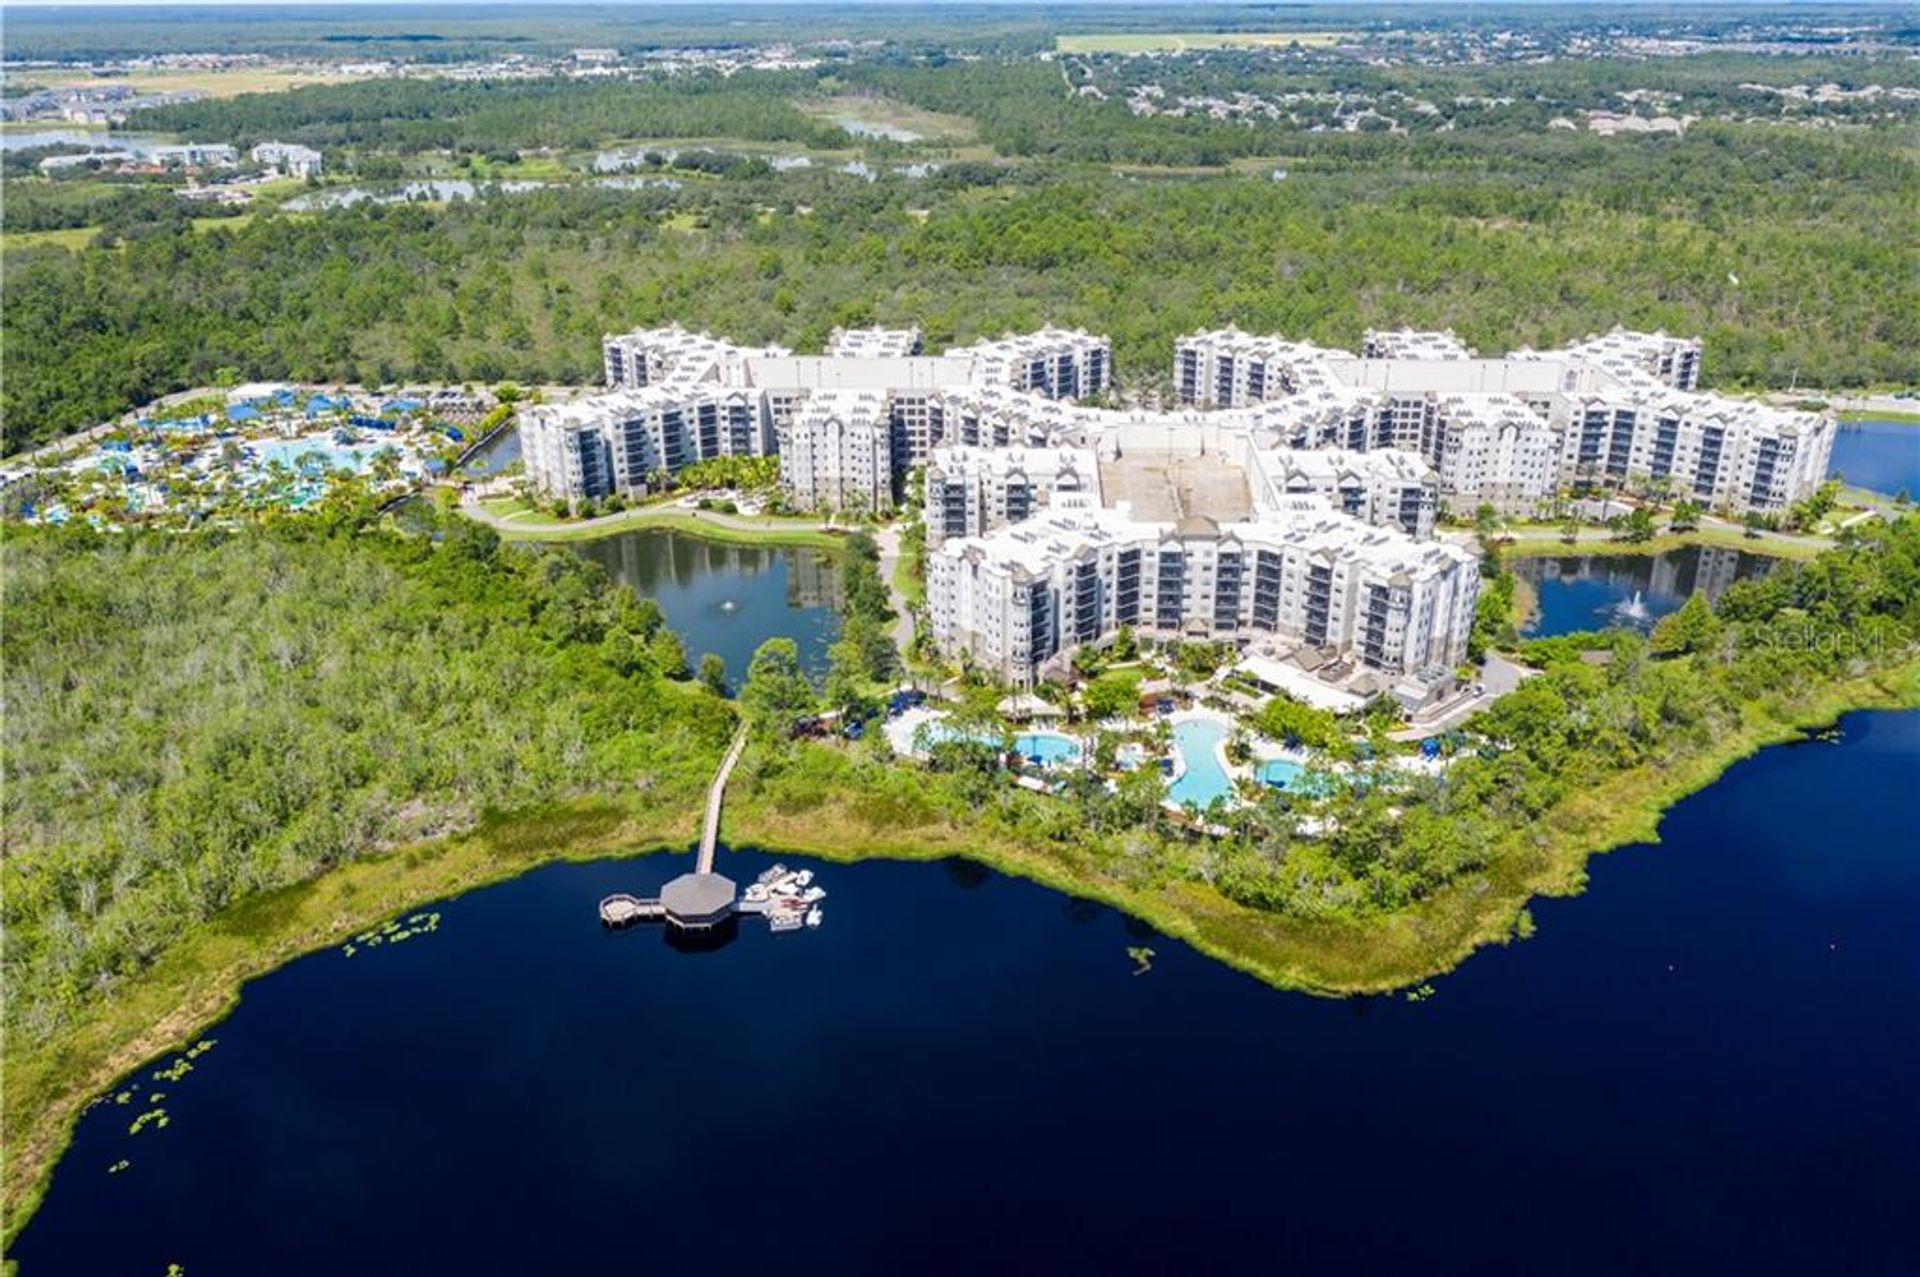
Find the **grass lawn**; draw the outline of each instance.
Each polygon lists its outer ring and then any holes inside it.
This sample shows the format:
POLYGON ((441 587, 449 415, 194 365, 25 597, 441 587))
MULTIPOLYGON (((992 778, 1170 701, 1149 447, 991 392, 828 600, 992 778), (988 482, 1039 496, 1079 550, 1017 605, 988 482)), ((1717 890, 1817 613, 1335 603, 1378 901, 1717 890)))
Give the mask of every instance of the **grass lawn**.
POLYGON ((224 217, 197 217, 192 219, 192 228, 199 233, 204 233, 215 229, 240 230, 253 220, 255 214, 250 212, 224 217))
POLYGON ((1847 409, 1836 413, 1838 419, 1843 422, 1895 422, 1911 424, 1920 424, 1920 411, 1847 409))
MULTIPOLYGON (((216 98, 225 98, 247 93, 272 92, 313 84, 334 83, 357 78, 333 72, 294 71, 282 68, 247 67, 224 70, 189 70, 143 73, 123 79, 141 93, 198 90, 216 98)), ((62 82, 85 86, 98 86, 124 77, 92 77, 62 82)))
POLYGON ((1304 47, 1328 47, 1350 37, 1345 32, 1220 32, 1130 33, 1065 35, 1056 36, 1056 51, 1064 53, 1107 53, 1134 54, 1205 49, 1283 47, 1294 43, 1304 47))
POLYGON ((54 246, 76 251, 85 248, 98 232, 98 227, 78 227, 42 231, 0 232, 0 253, 23 250, 28 248, 54 246))

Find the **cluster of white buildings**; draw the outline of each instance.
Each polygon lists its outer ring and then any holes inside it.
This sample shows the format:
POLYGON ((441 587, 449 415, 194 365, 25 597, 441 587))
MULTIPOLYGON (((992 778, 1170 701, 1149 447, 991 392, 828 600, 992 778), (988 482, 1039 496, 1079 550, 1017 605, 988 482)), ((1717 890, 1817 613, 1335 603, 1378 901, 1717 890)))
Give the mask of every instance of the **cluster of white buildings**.
POLYGON ((780 347, 749 348, 675 327, 608 336, 602 345, 608 392, 573 404, 525 409, 520 418, 528 476, 544 492, 571 499, 637 495, 658 487, 657 476, 715 456, 779 454, 789 499, 802 506, 857 511, 891 510, 907 474, 930 459, 935 445, 950 437, 980 439, 978 396, 1006 395, 1021 404, 1051 396, 1082 397, 1105 390, 1110 376, 1110 347, 1105 339, 1059 328, 983 342, 937 355, 923 355, 918 331, 868 329, 836 331, 825 354, 802 357, 780 347))
POLYGON ((605 338, 606 394, 522 412, 523 453, 534 485, 570 500, 648 492, 663 474, 718 455, 778 455, 784 492, 796 506, 859 512, 891 510, 914 471, 924 472, 930 629, 942 649, 1022 683, 1126 626, 1152 637, 1234 641, 1338 680, 1364 675, 1416 702, 1464 659, 1479 582, 1475 557, 1432 536, 1441 503, 1533 513, 1574 482, 1651 485, 1731 511, 1783 509, 1823 479, 1834 434, 1831 420, 1697 393, 1699 342, 1620 331, 1560 350, 1482 359, 1450 333, 1371 331, 1359 355, 1229 328, 1181 340, 1173 369, 1180 406, 1170 411, 1090 407, 1110 387, 1111 353, 1104 338, 1053 328, 926 355, 917 330, 836 331, 822 356, 799 356, 667 327, 605 338))
POLYGON ((1418 452, 1436 471, 1442 497, 1458 509, 1486 503, 1511 514, 1538 514, 1559 490, 1581 484, 1654 489, 1732 514, 1781 511, 1810 493, 1826 476, 1836 427, 1833 418, 1699 392, 1700 342, 1620 330, 1551 352, 1519 351, 1502 358, 1480 358, 1449 333, 1369 332, 1360 356, 1229 329, 1190 336, 1177 347, 1174 384, 1182 404, 1246 412, 1260 429, 1296 447, 1399 448, 1418 452))

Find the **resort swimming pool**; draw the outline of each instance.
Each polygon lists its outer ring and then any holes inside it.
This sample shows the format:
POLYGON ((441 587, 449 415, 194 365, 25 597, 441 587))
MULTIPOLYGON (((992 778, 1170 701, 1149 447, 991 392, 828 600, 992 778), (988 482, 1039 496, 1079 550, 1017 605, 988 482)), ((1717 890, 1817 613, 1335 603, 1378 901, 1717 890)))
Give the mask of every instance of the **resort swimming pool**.
POLYGON ((1294 786, 1298 778, 1304 770, 1300 764, 1286 759, 1273 759, 1262 764, 1258 772, 1259 779, 1265 784, 1279 788, 1289 788, 1294 786))
POLYGON ((1173 743, 1183 765, 1181 775, 1168 786, 1167 797, 1175 804, 1192 805, 1204 811, 1215 799, 1232 794, 1232 783, 1220 761, 1219 748, 1226 735, 1226 725, 1213 719, 1196 718, 1180 721, 1172 729, 1173 743))
POLYGON ((1056 733, 1040 732, 1022 734, 1014 740, 1014 750, 1022 757, 1030 760, 1037 758, 1043 766, 1053 766, 1077 761, 1080 753, 1079 745, 1070 738, 1056 733))
MULTIPOLYGON (((1013 738, 1011 749, 1025 760, 1038 759, 1041 765, 1050 767, 1077 762, 1081 755, 1080 745, 1073 739, 1060 733, 1043 731, 1022 733, 1013 738)), ((999 739, 990 733, 962 730, 945 721, 933 721, 924 726, 925 742, 929 746, 947 741, 972 740, 998 747, 999 739)))

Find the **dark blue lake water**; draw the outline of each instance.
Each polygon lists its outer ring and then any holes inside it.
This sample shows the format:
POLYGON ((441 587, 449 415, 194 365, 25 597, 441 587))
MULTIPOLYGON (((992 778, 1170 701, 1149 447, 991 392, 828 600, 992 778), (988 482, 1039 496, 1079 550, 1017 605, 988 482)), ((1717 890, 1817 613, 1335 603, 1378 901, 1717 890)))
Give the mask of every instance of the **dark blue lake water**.
MULTIPOLYGON (((1899 1274, 1916 1271, 1913 1188, 1920 1180, 1920 816, 1914 796, 1920 713, 1847 717, 1840 741, 1770 749, 1668 814, 1661 845, 1628 847, 1596 861, 1583 897, 1536 902, 1534 939, 1475 956, 1428 999, 1323 1000, 1273 990, 1102 909, 959 863, 825 866, 826 926, 786 937, 748 926, 720 952, 678 953, 654 933, 602 934, 593 905, 608 890, 654 887, 681 866, 665 857, 548 868, 444 904, 438 932, 348 958, 330 949, 254 983, 190 1076, 161 1086, 142 1068, 132 1087, 165 1090, 169 1126, 128 1136, 129 1107, 88 1113, 17 1253, 24 1276, 119 1273, 502 1273, 645 1271, 1186 1273, 1206 1266, 1258 1272, 1899 1274), (1126 947, 1154 947, 1152 970, 1136 977, 1126 947)), ((727 852, 722 869, 750 877, 766 858, 727 852)))
POLYGON ((723 658, 731 681, 744 680, 753 651, 768 638, 783 636, 795 639, 804 665, 816 678, 826 672, 826 649, 838 635, 841 585, 837 560, 825 552, 810 548, 745 546, 700 539, 669 531, 634 531, 564 546, 604 566, 612 577, 658 603, 670 626, 682 636, 690 665, 697 667, 701 654, 712 651, 723 658))
POLYGON ((1885 421, 1840 422, 1830 462, 1830 474, 1843 475, 1850 485, 1888 494, 1904 491, 1911 495, 1920 495, 1920 423, 1885 421))
POLYGON ((1536 586, 1538 611, 1524 633, 1539 638, 1619 626, 1647 631, 1658 618, 1678 608, 1692 593, 1703 593, 1713 601, 1734 581, 1766 575, 1778 564, 1776 559, 1721 547, 1693 546, 1657 554, 1517 557, 1507 561, 1513 572, 1536 586))

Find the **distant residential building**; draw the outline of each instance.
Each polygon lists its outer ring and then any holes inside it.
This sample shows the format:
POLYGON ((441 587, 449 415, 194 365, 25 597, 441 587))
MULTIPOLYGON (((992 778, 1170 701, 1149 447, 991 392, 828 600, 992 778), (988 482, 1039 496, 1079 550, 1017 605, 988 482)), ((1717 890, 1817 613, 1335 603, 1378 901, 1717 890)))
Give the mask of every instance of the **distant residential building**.
POLYGON ((250 154, 254 163, 275 169, 285 176, 304 179, 320 176, 323 166, 322 152, 303 145, 277 142, 265 142, 253 147, 250 154))
POLYGON ((183 144, 154 146, 146 150, 145 155, 152 162, 165 166, 177 166, 191 168, 230 167, 238 165, 238 153, 235 147, 225 144, 187 143, 183 144))

